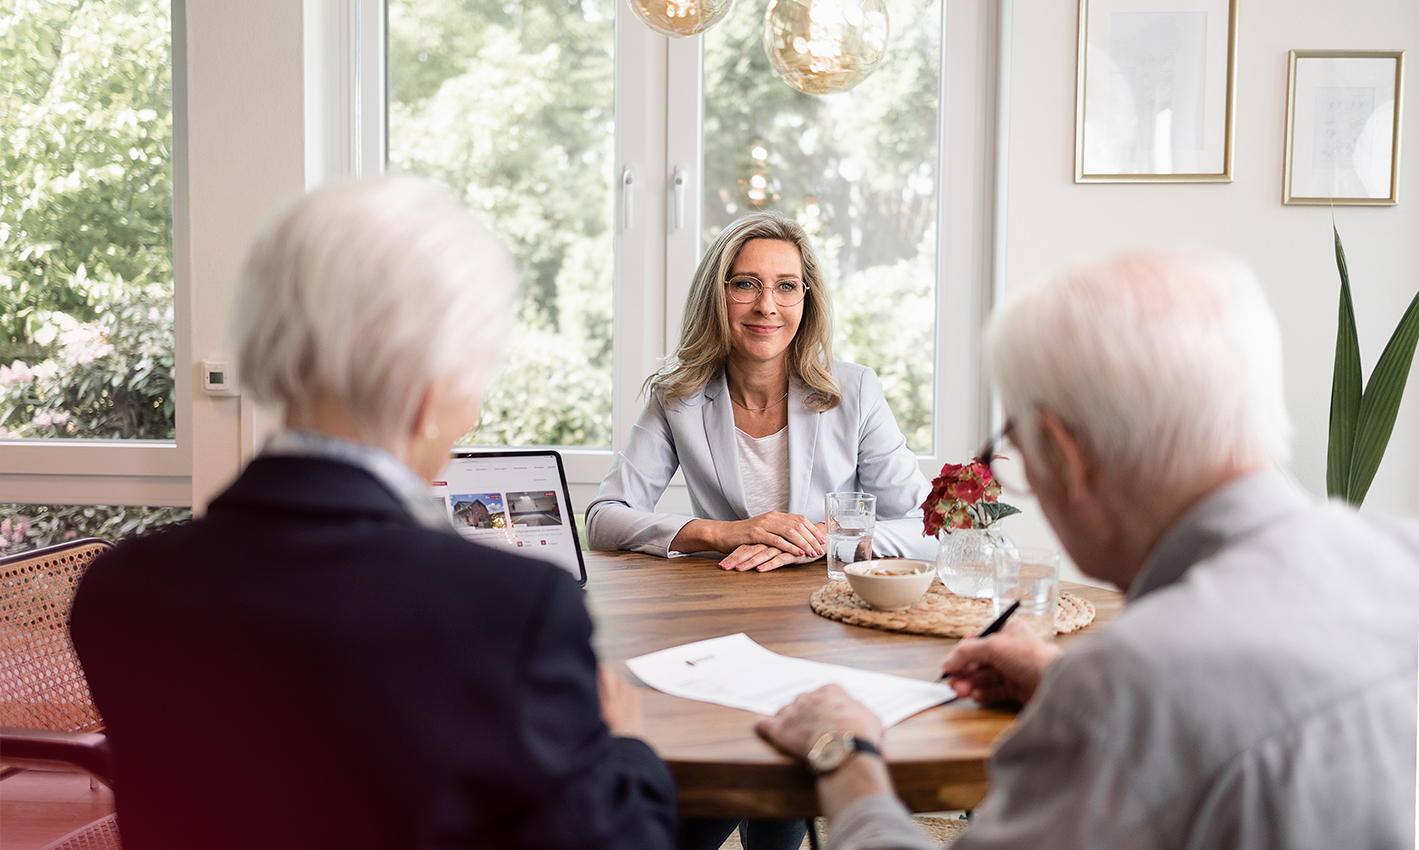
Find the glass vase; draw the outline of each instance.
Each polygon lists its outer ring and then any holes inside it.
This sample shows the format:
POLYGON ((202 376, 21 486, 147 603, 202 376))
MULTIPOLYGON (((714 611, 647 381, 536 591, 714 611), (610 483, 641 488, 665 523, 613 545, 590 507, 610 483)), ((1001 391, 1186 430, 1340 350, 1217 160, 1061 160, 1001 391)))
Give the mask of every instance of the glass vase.
POLYGON ((991 599, 994 592, 994 553, 999 546, 1011 551, 1015 550, 1015 545, 993 528, 981 529, 953 529, 938 536, 937 573, 943 585, 954 594, 969 598, 991 599))

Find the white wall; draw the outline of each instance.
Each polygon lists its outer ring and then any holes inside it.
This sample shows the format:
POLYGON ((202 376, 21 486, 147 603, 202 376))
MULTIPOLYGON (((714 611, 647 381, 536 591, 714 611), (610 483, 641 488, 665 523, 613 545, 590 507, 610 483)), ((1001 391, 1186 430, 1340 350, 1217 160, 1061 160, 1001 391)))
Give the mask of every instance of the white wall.
POLYGON ((241 3, 186 3, 187 214, 187 244, 177 247, 190 258, 184 297, 178 301, 190 321, 190 370, 187 376, 199 389, 192 392, 192 504, 199 511, 234 478, 254 441, 251 402, 238 398, 213 398, 201 394, 198 365, 203 358, 230 357, 227 341, 227 307, 231 286, 247 246, 258 226, 279 203, 299 194, 304 184, 304 126, 301 6, 277 0, 245 0, 241 3))
MULTIPOLYGON (((1073 184, 1077 7, 1057 0, 1015 0, 1012 33, 1007 288, 1062 264, 1126 248, 1145 247, 1218 249, 1243 257, 1258 273, 1281 320, 1286 356, 1287 399, 1295 427, 1292 473, 1306 489, 1323 496, 1330 388, 1335 342, 1339 282, 1333 255, 1330 208, 1281 205, 1288 57, 1290 49, 1407 49, 1409 88, 1398 207, 1336 207, 1335 219, 1345 243, 1366 375, 1419 287, 1419 139, 1412 63, 1419 59, 1419 4, 1411 0, 1241 0, 1234 175, 1232 184, 1073 184)), ((1419 372, 1412 373, 1389 449, 1364 508, 1419 516, 1419 372)), ((1049 531, 1033 516, 1011 521, 1013 536, 1025 542, 1046 543, 1049 531)))

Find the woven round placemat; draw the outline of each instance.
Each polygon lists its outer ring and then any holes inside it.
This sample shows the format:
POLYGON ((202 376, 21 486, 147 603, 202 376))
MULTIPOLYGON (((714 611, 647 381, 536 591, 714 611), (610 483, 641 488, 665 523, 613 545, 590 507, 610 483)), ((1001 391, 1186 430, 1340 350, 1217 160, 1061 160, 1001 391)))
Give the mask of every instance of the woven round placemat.
MULTIPOLYGON (((966 831, 969 822, 963 818, 955 818, 937 815, 912 815, 913 824, 939 849, 948 847, 966 831)), ((719 850, 744 850, 738 829, 732 831, 719 850)), ((815 819, 815 828, 821 840, 825 844, 830 832, 830 827, 826 819, 820 817, 815 819)), ((805 835, 799 850, 809 850, 810 846, 809 838, 805 835)))
MULTIPOLYGON (((911 608, 900 611, 880 611, 873 609, 854 592, 847 581, 832 581, 811 594, 810 604, 813 611, 821 616, 850 624, 892 631, 955 638, 977 635, 994 619, 992 601, 958 596, 936 581, 911 608)), ((1090 624, 1095 616, 1094 605, 1077 595, 1062 591, 1059 596, 1055 627, 1057 635, 1074 632, 1090 624)))

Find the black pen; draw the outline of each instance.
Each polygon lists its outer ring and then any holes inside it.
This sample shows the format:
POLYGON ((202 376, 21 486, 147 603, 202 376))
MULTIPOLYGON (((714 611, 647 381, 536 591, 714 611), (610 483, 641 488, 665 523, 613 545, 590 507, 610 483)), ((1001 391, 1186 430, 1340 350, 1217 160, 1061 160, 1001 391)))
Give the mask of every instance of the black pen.
MULTIPOLYGON (((976 638, 985 638, 1001 630, 1011 615, 1017 610, 1020 605, 1020 600, 1016 600, 998 617, 979 634, 976 638)), ((949 678, 949 674, 944 673, 937 681, 943 681, 949 678)))

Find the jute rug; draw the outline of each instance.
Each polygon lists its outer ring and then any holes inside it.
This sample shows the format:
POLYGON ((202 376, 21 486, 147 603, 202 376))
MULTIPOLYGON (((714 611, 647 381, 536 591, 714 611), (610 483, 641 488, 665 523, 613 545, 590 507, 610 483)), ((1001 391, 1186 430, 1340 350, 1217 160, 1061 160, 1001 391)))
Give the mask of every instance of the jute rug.
MULTIPOLYGON (((991 601, 957 596, 938 582, 934 583, 917 603, 904 611, 878 611, 872 608, 854 592, 847 581, 833 581, 811 594, 810 604, 813 611, 821 616, 850 624, 891 631, 956 638, 979 634, 994 618, 991 601)), ((1095 616, 1094 606, 1086 600, 1069 592, 1060 592, 1055 624, 1056 634, 1067 634, 1083 628, 1091 623, 1095 616)))
MULTIPOLYGON (((953 843, 966 829, 967 821, 938 815, 918 815, 913 818, 915 824, 937 847, 944 848, 953 843)), ((738 831, 736 829, 722 846, 720 850, 743 850, 738 831)), ((829 829, 825 820, 820 817, 817 821, 818 833, 825 847, 829 829)), ((807 850, 810 846, 806 836, 800 850, 807 850)))

